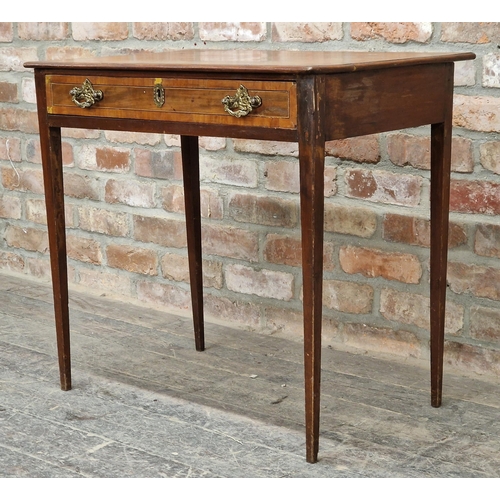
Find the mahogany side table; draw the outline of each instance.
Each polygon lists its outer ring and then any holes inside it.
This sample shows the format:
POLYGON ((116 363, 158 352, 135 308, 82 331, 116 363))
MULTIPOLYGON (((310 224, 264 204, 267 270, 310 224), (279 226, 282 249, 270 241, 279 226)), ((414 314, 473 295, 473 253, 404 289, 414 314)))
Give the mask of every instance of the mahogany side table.
POLYGON ((61 388, 71 389, 70 339, 61 139, 61 127, 180 134, 181 140, 189 267, 196 349, 202 351, 204 347, 201 232, 198 136, 210 136, 298 142, 299 151, 303 292, 306 448, 306 460, 312 463, 317 461, 319 440, 323 248, 325 141, 431 124, 430 280, 431 405, 437 407, 441 405, 447 260, 454 62, 475 58, 474 53, 340 52, 182 50, 155 54, 133 53, 129 55, 76 60, 28 62, 25 66, 34 69, 44 178, 61 388))

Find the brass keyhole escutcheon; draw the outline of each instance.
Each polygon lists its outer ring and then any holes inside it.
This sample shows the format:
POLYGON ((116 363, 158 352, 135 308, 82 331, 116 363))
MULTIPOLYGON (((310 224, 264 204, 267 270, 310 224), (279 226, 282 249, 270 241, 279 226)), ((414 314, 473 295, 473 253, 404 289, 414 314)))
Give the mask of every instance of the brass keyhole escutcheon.
POLYGON ((157 83, 154 87, 153 92, 153 98, 155 105, 159 108, 163 106, 165 102, 165 91, 161 83, 157 83))

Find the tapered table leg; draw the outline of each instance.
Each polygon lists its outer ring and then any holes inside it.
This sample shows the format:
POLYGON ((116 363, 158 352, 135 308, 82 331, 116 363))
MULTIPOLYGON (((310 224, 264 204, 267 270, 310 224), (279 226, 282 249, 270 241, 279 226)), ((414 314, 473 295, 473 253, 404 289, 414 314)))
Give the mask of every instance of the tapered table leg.
POLYGON ((186 136, 181 136, 181 144, 184 190, 188 254, 193 318, 196 350, 203 351, 205 347, 204 340, 203 288, 202 261, 201 224, 199 158, 198 137, 186 136))
POLYGON ((323 259, 324 184, 324 166, 325 144, 322 126, 323 112, 320 99, 323 81, 322 77, 305 77, 298 82, 299 119, 298 123, 299 135, 300 193, 302 246, 304 333, 305 406, 306 436, 306 460, 314 464, 317 460, 319 445, 320 399, 321 350, 323 259))
POLYGON ((430 277, 430 345, 431 367, 431 405, 438 408, 441 404, 442 393, 445 319, 445 307, 447 283, 447 260, 450 192, 450 176, 452 125, 453 68, 451 68, 448 83, 448 99, 446 105, 445 121, 431 126, 431 194, 430 198, 431 210, 430 277))
POLYGON ((67 265, 65 227, 64 196, 62 163, 61 136, 60 128, 41 127, 40 132, 47 220, 53 289, 54 306, 60 375, 60 382, 62 390, 71 390, 71 383, 70 336, 69 319, 67 265))

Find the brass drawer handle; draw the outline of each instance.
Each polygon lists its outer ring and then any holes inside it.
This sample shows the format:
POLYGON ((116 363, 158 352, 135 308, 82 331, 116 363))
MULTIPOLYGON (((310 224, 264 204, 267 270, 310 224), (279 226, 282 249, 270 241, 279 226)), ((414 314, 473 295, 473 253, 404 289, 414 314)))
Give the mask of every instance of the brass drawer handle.
POLYGON ((247 89, 241 84, 234 97, 226 96, 222 99, 222 104, 224 104, 224 110, 230 115, 238 118, 246 116, 255 108, 261 106, 263 100, 258 96, 250 97, 247 89))
POLYGON ((72 97, 72 101, 81 108, 89 108, 97 102, 103 100, 103 92, 99 90, 94 91, 93 87, 89 79, 86 79, 81 87, 74 87, 69 93, 72 97))

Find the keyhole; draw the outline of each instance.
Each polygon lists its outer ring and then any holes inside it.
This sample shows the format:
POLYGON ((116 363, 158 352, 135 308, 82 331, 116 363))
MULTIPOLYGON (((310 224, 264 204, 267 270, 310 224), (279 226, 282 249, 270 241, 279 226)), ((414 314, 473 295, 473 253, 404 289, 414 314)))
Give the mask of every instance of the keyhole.
POLYGON ((163 86, 160 84, 156 84, 154 88, 153 97, 154 102, 157 107, 162 107, 165 101, 165 95, 163 86))

